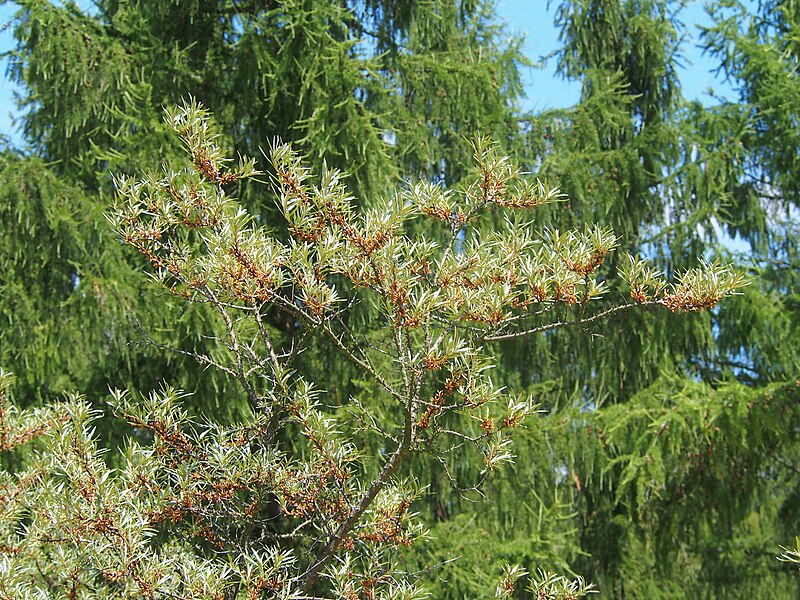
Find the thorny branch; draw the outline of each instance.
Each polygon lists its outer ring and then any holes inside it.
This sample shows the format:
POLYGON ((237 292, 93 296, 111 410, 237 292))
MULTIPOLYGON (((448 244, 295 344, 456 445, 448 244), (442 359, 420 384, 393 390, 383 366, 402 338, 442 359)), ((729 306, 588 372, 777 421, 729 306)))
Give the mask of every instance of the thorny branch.
MULTIPOLYGON (((186 301, 205 303, 219 315, 217 342, 227 350, 223 360, 210 353, 151 345, 187 356, 238 381, 248 396, 252 420, 232 426, 195 424, 178 405, 179 393, 169 389, 135 404, 119 392, 115 396, 130 424, 153 433, 134 443, 124 477, 106 470, 92 444, 90 411, 85 410, 69 431, 83 444, 83 466, 73 480, 59 473, 59 485, 75 487, 86 502, 61 511, 73 530, 53 532, 52 539, 76 537, 119 548, 104 555, 120 562, 123 553, 135 554, 134 537, 117 539, 129 507, 140 531, 157 525, 165 538, 190 532, 195 539, 183 548, 209 580, 254 598, 265 594, 307 600, 333 592, 333 581, 353 587, 355 597, 377 597, 409 577, 397 567, 394 548, 422 538, 423 526, 409 510, 419 493, 416 480, 399 480, 403 461, 413 452, 440 463, 448 480, 461 493, 482 493, 481 484, 500 464, 513 459, 509 433, 536 410, 530 398, 517 398, 491 382, 486 342, 514 339, 568 326, 583 326, 636 306, 688 310, 707 308, 742 284, 725 266, 713 265, 688 274, 672 289, 642 261, 632 257, 629 281, 634 302, 608 308, 594 315, 537 324, 535 320, 558 306, 583 306, 605 291, 597 271, 617 242, 611 231, 599 227, 581 232, 546 231, 537 239, 516 219, 505 230, 483 235, 473 224, 486 210, 520 211, 554 200, 559 193, 540 184, 518 183, 518 170, 485 139, 475 146, 477 174, 458 197, 422 183, 393 201, 362 211, 354 205, 337 172, 325 171, 316 187, 298 155, 288 145, 274 144, 271 157, 290 242, 273 236, 245 213, 223 189, 229 184, 257 174, 253 162, 243 158, 233 169, 219 147, 206 111, 192 102, 167 115, 191 155, 182 169, 137 181, 120 177, 112 221, 121 239, 138 250, 153 266, 154 277, 186 301), (352 363, 376 386, 375 400, 391 410, 372 410, 366 398, 352 398, 342 410, 318 404, 321 375, 298 359, 317 334, 340 360, 352 363), (458 482, 445 457, 461 451, 481 454, 485 466, 472 487, 458 482), (439 222, 447 231, 412 238, 410 220, 427 216, 439 222), (363 297, 372 301, 373 320, 362 329, 346 317, 363 297), (353 430, 370 432, 389 448, 369 455, 350 436, 353 430), (266 313, 274 310, 291 321, 287 339, 271 331, 266 313), (86 521, 83 508, 115 506, 114 520, 86 521), (351 427, 341 427, 341 414, 353 415, 351 427)), ((154 597, 161 574, 179 569, 181 557, 157 557, 108 572, 111 583, 136 585, 143 597, 154 597)), ((37 580, 59 586, 64 576, 43 566, 37 580)), ((157 593, 179 599, 183 586, 157 593)))

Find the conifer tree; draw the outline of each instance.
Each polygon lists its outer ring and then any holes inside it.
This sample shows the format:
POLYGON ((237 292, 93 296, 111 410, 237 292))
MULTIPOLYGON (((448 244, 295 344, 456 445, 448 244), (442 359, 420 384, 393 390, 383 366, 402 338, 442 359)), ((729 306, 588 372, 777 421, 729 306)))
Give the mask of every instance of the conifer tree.
MULTIPOLYGON (((479 131, 505 141, 515 134, 513 106, 520 91, 518 42, 506 38, 485 2, 250 2, 98 1, 90 12, 83 12, 74 2, 22 1, 12 26, 18 45, 10 54, 12 79, 21 86, 21 128, 39 176, 23 177, 29 158, 9 148, 2 196, 4 231, 13 233, 3 263, 12 275, 2 301, 6 336, 1 351, 5 366, 18 373, 17 397, 31 404, 76 386, 92 399, 102 398, 108 385, 149 389, 164 377, 185 389, 206 392, 195 397, 229 397, 222 405, 198 405, 197 410, 234 413, 245 405, 243 396, 212 372, 199 370, 181 354, 164 355, 158 347, 175 339, 183 340, 182 351, 191 348, 199 320, 208 319, 206 308, 165 303, 125 284, 142 265, 111 241, 101 215, 111 201, 111 172, 139 170, 179 158, 180 150, 161 120, 162 109, 190 94, 214 109, 225 135, 222 144, 231 152, 255 156, 260 170, 270 171, 261 149, 276 136, 295 143, 319 171, 323 155, 329 166, 348 172, 348 183, 360 198, 374 198, 410 176, 455 183, 471 157, 467 137, 479 131), (33 310, 19 310, 10 287, 23 277, 33 310), (51 211, 73 215, 74 227, 56 223, 51 211), (51 183, 61 190, 31 191, 27 186, 51 183), (48 272, 36 273, 29 264, 48 264, 48 272), (30 238, 45 240, 47 247, 27 245, 30 238), (74 351, 62 353, 64 343, 74 351), (148 335, 129 335, 133 329, 148 335)), ((268 225, 279 219, 272 190, 244 182, 238 193, 242 203, 268 225)), ((336 375, 346 397, 354 372, 336 375)))
MULTIPOLYGON (((540 220, 564 227, 605 216, 623 233, 624 249, 649 255, 667 273, 680 268, 692 254, 721 253, 720 231, 741 235, 753 243, 755 286, 717 311, 680 321, 666 315, 639 313, 592 327, 591 336, 567 330, 504 350, 509 381, 530 382, 554 407, 545 440, 525 438, 517 447, 520 464, 494 484, 501 499, 472 514, 461 504, 451 512, 471 515, 433 529, 450 543, 463 539, 470 560, 478 564, 500 553, 528 566, 543 560, 582 573, 614 597, 795 597, 799 582, 791 567, 774 562, 781 546, 790 546, 796 502, 796 353, 792 304, 794 279, 790 269, 781 277, 777 264, 790 266, 792 218, 774 210, 778 186, 770 189, 761 181, 785 177, 760 166, 792 144, 791 92, 784 102, 775 102, 795 78, 785 58, 792 30, 789 2, 761 6, 768 16, 748 27, 748 11, 741 5, 716 27, 713 47, 725 49, 724 64, 735 64, 745 72, 743 91, 761 89, 763 101, 746 94, 742 105, 725 104, 709 109, 682 101, 675 70, 680 50, 680 2, 583 0, 557 3, 563 45, 558 57, 563 74, 581 80, 584 92, 578 106, 531 117, 528 134, 531 170, 566 189, 569 207, 540 215, 540 220), (784 33, 784 43, 768 37, 784 33), (751 131, 762 131, 757 145, 751 131)), ((464 591, 474 584, 454 569, 450 578, 464 591)))

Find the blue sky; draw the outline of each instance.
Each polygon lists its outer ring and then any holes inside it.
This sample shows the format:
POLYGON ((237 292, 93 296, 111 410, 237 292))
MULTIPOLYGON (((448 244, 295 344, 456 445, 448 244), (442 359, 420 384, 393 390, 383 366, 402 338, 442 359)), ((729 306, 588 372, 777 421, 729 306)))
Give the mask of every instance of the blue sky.
MULTIPOLYGON (((0 134, 6 135, 10 137, 13 131, 11 113, 15 108, 13 97, 13 88, 6 77, 7 63, 6 59, 0 62, 0 94, 0 134)), ((5 52, 11 49, 14 41, 7 25, 10 16, 14 14, 14 8, 8 5, 2 5, 0 8, 0 24, 2 24, 2 29, 0 29, 0 52, 5 52)))
MULTIPOLYGON (((717 95, 733 97, 733 91, 727 83, 712 73, 716 65, 696 47, 698 36, 698 25, 711 25, 704 8, 705 0, 689 0, 679 15, 685 26, 683 46, 683 58, 680 73, 683 94, 687 99, 700 100, 707 103, 714 101, 707 93, 711 87, 717 95)), ((558 33, 553 23, 558 0, 553 0, 549 9, 547 0, 496 0, 499 15, 507 23, 510 33, 526 35, 524 49, 527 56, 535 61, 559 48, 558 33)), ((570 106, 577 102, 581 87, 576 83, 563 80, 555 75, 555 61, 551 60, 543 69, 530 69, 525 78, 527 97, 524 108, 535 111, 570 106)), ((755 1, 745 2, 752 5, 755 1)))
MULTIPOLYGON (((506 22, 511 33, 526 35, 525 52, 534 61, 558 48, 558 33, 553 24, 556 1, 547 9, 547 0, 496 0, 500 18, 506 22)), ((703 7, 704 0, 689 0, 681 15, 686 28, 686 39, 684 45, 684 64, 680 72, 684 96, 691 99, 712 100, 706 93, 710 86, 719 94, 727 95, 732 94, 731 87, 712 75, 713 63, 693 46, 696 35, 696 25, 708 23, 703 7)), ((539 111, 551 108, 570 106, 578 100, 580 90, 578 84, 555 77, 553 60, 544 69, 526 69, 525 78, 527 98, 522 107, 528 110, 539 111)), ((15 105, 13 98, 13 88, 5 76, 8 61, 0 61, 0 128, 0 132, 18 142, 18 136, 12 124, 15 105)), ((13 48, 13 39, 8 28, 4 26, 0 31, 0 52, 13 48)), ((6 24, 14 11, 14 7, 6 4, 0 7, 0 24, 6 24)), ((79 5, 90 5, 89 0, 80 0, 79 5)))

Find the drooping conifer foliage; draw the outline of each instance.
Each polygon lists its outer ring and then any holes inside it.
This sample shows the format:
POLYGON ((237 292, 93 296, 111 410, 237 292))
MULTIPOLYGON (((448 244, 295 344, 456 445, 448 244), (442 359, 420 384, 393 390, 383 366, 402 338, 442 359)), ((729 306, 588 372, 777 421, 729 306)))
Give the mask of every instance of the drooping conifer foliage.
MULTIPOLYGON (((243 405, 237 391, 211 372, 198 370, 177 354, 165 360, 157 345, 178 338, 188 347, 205 309, 165 304, 123 283, 131 279, 120 250, 103 231, 90 241, 89 232, 104 221, 100 214, 111 203, 111 172, 142 170, 178 157, 179 149, 162 122, 162 107, 177 103, 189 93, 212 108, 226 135, 221 143, 231 152, 255 157, 261 170, 270 171, 261 149, 275 136, 295 143, 318 171, 322 161, 347 173, 350 188, 367 201, 410 176, 455 183, 471 160, 467 137, 482 132, 502 141, 512 138, 516 129, 513 108, 520 91, 519 67, 524 62, 513 39, 506 37, 485 3, 421 2, 177 2, 98 2, 86 13, 75 3, 21 2, 13 25, 18 47, 10 55, 10 77, 22 86, 22 134, 48 173, 27 183, 43 187, 52 172, 65 190, 30 195, 38 208, 20 206, 27 196, 18 167, 8 168, 9 186, 2 186, 16 249, 32 236, 51 241, 55 258, 31 252, 10 258, 12 271, 24 271, 28 262, 46 262, 54 276, 73 285, 57 287, 62 295, 38 299, 36 288, 28 288, 29 301, 43 307, 49 302, 86 304, 84 313, 63 313, 55 323, 40 322, 36 314, 14 311, 12 327, 24 332, 3 348, 39 344, 38 359, 27 365, 24 353, 4 351, 5 366, 19 373, 17 395, 24 403, 42 400, 45 380, 69 382, 94 399, 103 396, 108 386, 152 388, 164 377, 187 389, 211 391, 233 398, 222 405, 204 408, 234 412, 243 405), (47 217, 57 194, 65 211, 86 224, 75 229, 80 239, 63 239, 68 230, 47 217), (93 356, 93 361, 52 361, 44 368, 41 356, 61 356, 58 345, 71 336, 78 356, 93 356), (130 330, 147 331, 147 343, 128 345, 130 330)), ((245 206, 270 224, 277 218, 274 194, 267 187, 243 185, 238 195, 245 206)))
MULTIPOLYGON (((665 313, 635 313, 594 324, 590 331, 566 330, 500 347, 502 382, 524 383, 551 409, 552 427, 540 438, 519 440, 516 465, 490 484, 495 501, 478 511, 441 485, 430 509, 442 517, 433 531, 441 541, 442 554, 431 553, 426 560, 444 560, 445 548, 458 547, 464 561, 476 565, 515 555, 528 567, 543 562, 580 572, 614 597, 792 597, 798 593, 798 579, 791 566, 774 562, 781 547, 793 544, 796 515, 797 430, 788 424, 794 414, 797 367, 794 262, 797 225, 789 194, 782 198, 776 172, 759 157, 784 150, 798 132, 791 126, 793 63, 785 60, 792 34, 790 3, 765 3, 755 15, 746 4, 712 3, 718 26, 704 34, 709 49, 722 48, 751 79, 729 70, 735 88, 741 84, 742 102, 720 102, 710 107, 682 100, 676 68, 681 59, 681 2, 588 0, 552 3, 564 43, 557 56, 562 74, 582 82, 582 100, 572 108, 547 111, 524 119, 529 169, 566 191, 566 204, 537 212, 538 222, 561 225, 606 219, 619 233, 623 250, 648 254, 666 273, 682 269, 697 255, 714 256, 737 250, 741 262, 748 266, 756 284, 718 309, 681 320, 665 313), (701 440, 713 421, 729 444, 738 444, 750 428, 763 431, 761 413, 751 413, 754 389, 771 398, 773 382, 784 382, 787 402, 777 412, 787 419, 784 441, 772 447, 755 444, 736 460, 696 464, 697 448, 670 454, 669 465, 644 450, 648 443, 654 448, 670 430, 701 440), (605 412, 617 419, 630 413, 644 420, 636 427, 611 427, 619 437, 609 441, 605 412), (679 401, 688 393, 707 402, 709 413, 684 410, 679 401), (681 419, 645 443, 641 427, 659 428, 674 411, 681 419), (648 512, 670 485, 680 489, 660 513, 648 512), (710 481, 738 482, 719 495, 704 495, 710 481), (584 437, 599 439, 605 458, 586 450, 584 437), (781 119, 783 140, 772 133, 769 118, 781 119), (668 483, 672 466, 692 478, 668 483), (651 411, 653 397, 663 404, 664 420, 651 411), (710 384, 689 393, 684 380, 710 384), (666 512, 681 512, 681 519, 671 520, 666 512), (750 89, 763 90, 758 103, 750 89)), ((479 579, 454 568, 437 594, 461 597, 475 595, 479 579)), ((619 292, 611 279, 610 293, 593 305, 598 311, 619 292)), ((612 273, 620 267, 612 254, 607 264, 612 273)), ((704 452, 720 452, 710 440, 704 452)), ((769 417, 769 427, 782 428, 769 417)))

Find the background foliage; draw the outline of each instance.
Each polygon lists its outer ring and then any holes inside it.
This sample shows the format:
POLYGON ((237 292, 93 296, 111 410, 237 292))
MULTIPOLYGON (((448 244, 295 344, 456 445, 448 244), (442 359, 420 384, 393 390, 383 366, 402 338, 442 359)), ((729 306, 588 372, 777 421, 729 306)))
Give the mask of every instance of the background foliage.
MULTIPOLYGON (((233 422, 248 410, 245 397, 232 382, 186 357, 160 349, 168 342, 189 351, 214 320, 205 306, 185 305, 154 286, 140 285, 143 260, 117 243, 102 213, 112 204, 112 172, 144 172, 178 159, 181 150, 162 121, 163 110, 191 94, 214 112, 225 153, 254 156, 268 178, 273 169, 262 152, 276 136, 295 143, 318 173, 323 161, 348 173, 347 184, 366 207, 391 187, 419 179, 457 187, 471 165, 469 139, 476 131, 492 135, 524 168, 563 191, 566 201, 537 210, 537 225, 567 230, 597 221, 612 226, 623 244, 601 275, 613 283, 624 251, 650 256, 670 276, 691 265, 699 257, 733 256, 751 275, 753 284, 712 311, 686 316, 645 310, 531 338, 495 342, 497 383, 528 391, 547 409, 518 443, 516 464, 480 490, 493 501, 454 489, 439 463, 420 460, 411 466, 429 488, 417 505, 432 524, 433 539, 408 558, 411 564, 433 565, 460 553, 460 561, 437 568, 430 592, 437 598, 479 597, 506 561, 582 574, 611 598, 793 598, 800 587, 795 565, 774 559, 798 534, 798 330, 800 326, 798 278, 798 4, 790 0, 761 0, 756 7, 733 0, 708 2, 713 21, 701 41, 737 91, 738 99, 705 106, 683 100, 676 68, 683 47, 680 0, 566 0, 554 3, 563 46, 555 59, 563 76, 581 82, 581 99, 574 107, 531 114, 519 112, 521 43, 506 34, 487 1, 392 0, 306 1, 100 1, 89 15, 69 3, 23 0, 13 26, 17 43, 9 76, 22 86, 24 149, 4 147, 0 161, 0 290, 0 365, 16 374, 15 397, 22 406, 37 406, 76 390, 101 409, 109 386, 148 392, 165 382, 192 393, 186 407, 195 416, 233 422)), ((324 341, 303 356, 303 369, 325 372, 331 396, 343 403, 351 396, 381 415, 379 396, 357 369, 334 364, 324 341)), ((241 203, 279 236, 277 199, 269 186, 241 182, 236 191, 241 203)), ((587 307, 586 318, 618 302, 626 291, 612 283, 605 299, 587 307)), ((105 444, 119 444, 119 431, 102 419, 97 425, 105 444)), ((449 467, 466 478, 481 466, 462 460, 449 467)), ((275 314, 270 325, 290 335, 295 323, 275 314)), ((351 317, 369 330, 373 314, 361 308, 351 317)), ((486 220, 489 229, 502 222, 496 213, 486 220)))

